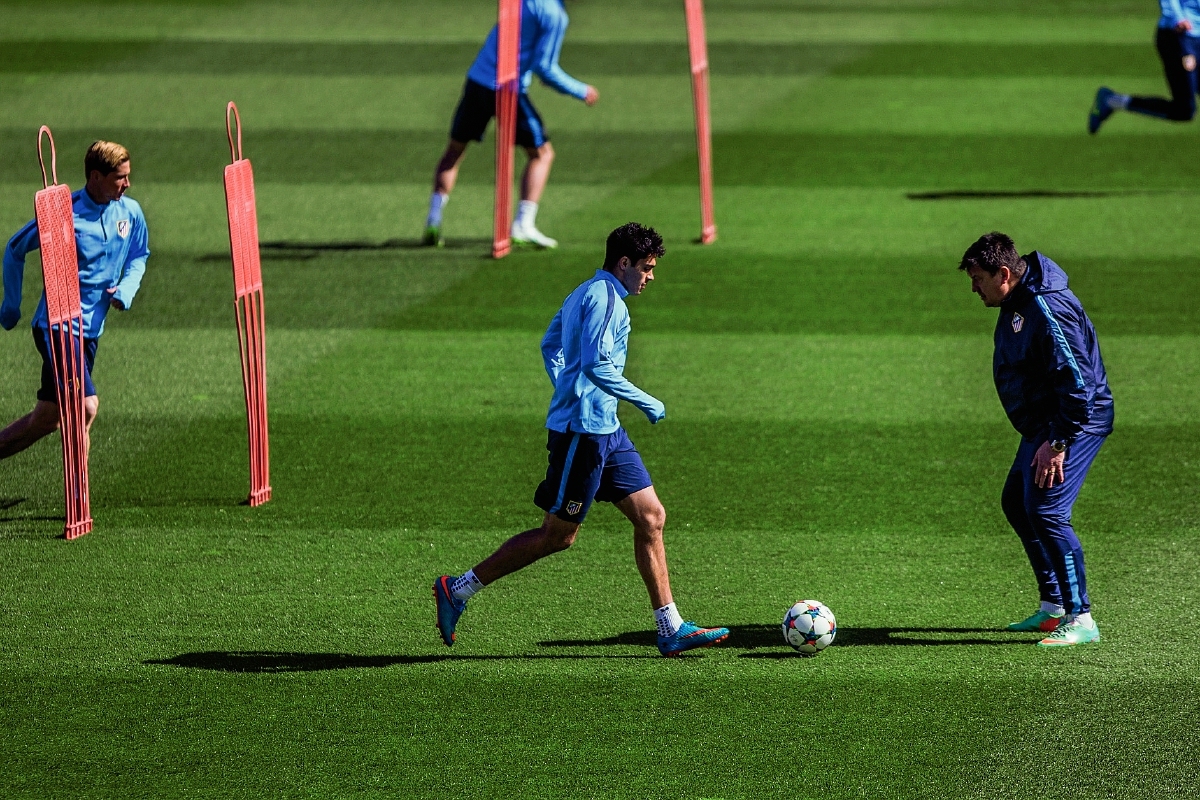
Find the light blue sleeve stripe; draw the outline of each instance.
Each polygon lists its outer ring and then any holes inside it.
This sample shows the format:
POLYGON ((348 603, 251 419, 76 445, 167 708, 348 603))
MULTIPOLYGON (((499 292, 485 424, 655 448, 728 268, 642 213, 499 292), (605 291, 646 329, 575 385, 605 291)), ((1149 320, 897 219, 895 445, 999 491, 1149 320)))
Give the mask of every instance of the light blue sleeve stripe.
POLYGON ((556 501, 548 513, 557 513, 562 507, 564 501, 566 489, 571 468, 576 450, 581 434, 574 433, 564 462, 562 478, 556 501))
POLYGON ((1058 345, 1063 351, 1067 358, 1075 378, 1077 388, 1083 389, 1085 384, 1082 374, 1074 355, 1058 322, 1052 313, 1047 303, 1041 295, 1035 295, 1037 302, 1049 321, 1055 339, 1058 345))

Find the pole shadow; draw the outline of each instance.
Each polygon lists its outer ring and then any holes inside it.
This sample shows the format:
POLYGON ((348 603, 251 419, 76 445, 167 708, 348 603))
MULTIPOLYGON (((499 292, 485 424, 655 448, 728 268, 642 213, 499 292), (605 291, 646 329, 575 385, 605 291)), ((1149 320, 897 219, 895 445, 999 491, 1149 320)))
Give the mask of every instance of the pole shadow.
POLYGON ((907 199, 919 201, 999 199, 1050 199, 1093 198, 1133 196, 1162 193, 1143 190, 1105 190, 1083 191, 1027 190, 949 190, 943 191, 909 193, 905 195, 907 199))
POLYGON ((255 651, 205 651, 180 654, 168 659, 150 659, 140 662, 147 666, 166 666, 235 673, 285 673, 356 669, 371 669, 462 661, 511 661, 516 660, 639 659, 658 658, 658 655, 582 655, 560 654, 499 655, 489 654, 405 655, 400 654, 368 655, 341 653, 322 653, 255 651))
POLYGON ((20 497, 22 498, 6 498, 0 499, 0 511, 11 509, 20 504, 26 502, 28 498, 20 497))

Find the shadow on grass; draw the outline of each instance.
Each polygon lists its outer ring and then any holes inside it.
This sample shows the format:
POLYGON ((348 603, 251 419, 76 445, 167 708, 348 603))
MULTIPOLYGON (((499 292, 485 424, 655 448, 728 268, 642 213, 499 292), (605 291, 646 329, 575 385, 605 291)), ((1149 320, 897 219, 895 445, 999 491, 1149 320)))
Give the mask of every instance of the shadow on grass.
POLYGON ((353 669, 365 669, 459 661, 501 661, 535 659, 548 660, 605 659, 631 659, 658 658, 657 654, 653 655, 581 655, 559 654, 499 655, 488 654, 426 655, 359 655, 343 653, 302 653, 246 651, 242 652, 208 651, 181 654, 169 659, 143 661, 142 665, 160 665, 238 673, 279 673, 353 669))
MULTIPOLYGON (((309 260, 318 258, 327 253, 410 251, 423 251, 433 254, 448 251, 486 249, 489 257, 492 240, 480 238, 453 238, 439 248, 428 247, 418 239, 391 239, 380 242, 348 241, 320 242, 286 241, 269 241, 259 243, 263 259, 288 260, 309 260)), ((204 262, 228 262, 230 255, 226 252, 202 254, 197 260, 204 262)))
MULTIPOLYGON (((1001 631, 985 628, 967 628, 913 627, 909 628, 839 628, 835 641, 837 646, 920 646, 943 645, 1013 645, 1028 644, 1030 640, 997 636, 1001 631), (993 634, 987 638, 980 634, 993 634)), ((729 625, 730 637, 721 646, 752 650, 760 648, 785 648, 781 628, 776 625, 761 625, 729 625)), ((539 641, 540 646, 551 647, 656 646, 657 637, 654 631, 632 631, 601 639, 539 641)), ((790 651, 775 653, 747 653, 742 656, 763 658, 789 657, 794 654, 790 651)))
POLYGON ((1162 194, 1160 192, 1132 190, 1067 191, 1045 190, 950 190, 932 192, 910 193, 906 194, 907 199, 920 201, 943 200, 1002 199, 1073 198, 1095 198, 1152 194, 1162 194))

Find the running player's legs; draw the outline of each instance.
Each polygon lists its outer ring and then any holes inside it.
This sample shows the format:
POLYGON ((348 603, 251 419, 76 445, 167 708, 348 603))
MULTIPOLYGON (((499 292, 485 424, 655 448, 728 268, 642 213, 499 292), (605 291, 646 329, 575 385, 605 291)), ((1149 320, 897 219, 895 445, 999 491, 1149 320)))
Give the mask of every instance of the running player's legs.
MULTIPOLYGON (((30 413, 16 420, 0 432, 0 460, 9 457, 24 450, 59 428, 59 411, 57 403, 56 379, 45 330, 38 328, 32 328, 35 345, 42 359, 41 380, 34 408, 30 413)), ((98 339, 84 339, 84 402, 85 446, 90 446, 90 429, 98 410, 98 399, 91 375, 98 346, 98 339)))
POLYGON ((1129 99, 1128 110, 1138 113, 1178 121, 1188 121, 1194 117, 1196 109, 1195 93, 1197 88, 1195 46, 1190 36, 1172 29, 1158 28, 1156 44, 1171 93, 1171 99, 1156 97, 1134 96, 1129 99))
POLYGON ((453 118, 448 144, 435 169, 434 184, 426 223, 425 244, 440 245, 442 241, 440 232, 444 207, 456 183, 458 170, 469 142, 482 140, 487 126, 495 113, 495 91, 467 79, 453 118))

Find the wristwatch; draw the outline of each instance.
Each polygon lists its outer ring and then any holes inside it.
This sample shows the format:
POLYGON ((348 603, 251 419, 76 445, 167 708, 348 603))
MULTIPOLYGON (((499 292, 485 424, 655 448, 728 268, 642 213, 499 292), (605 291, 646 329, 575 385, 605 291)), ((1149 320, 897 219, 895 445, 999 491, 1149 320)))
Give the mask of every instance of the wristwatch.
POLYGON ((1051 450, 1056 453, 1062 453, 1067 449, 1068 443, 1064 440, 1053 440, 1049 442, 1049 444, 1051 450))

